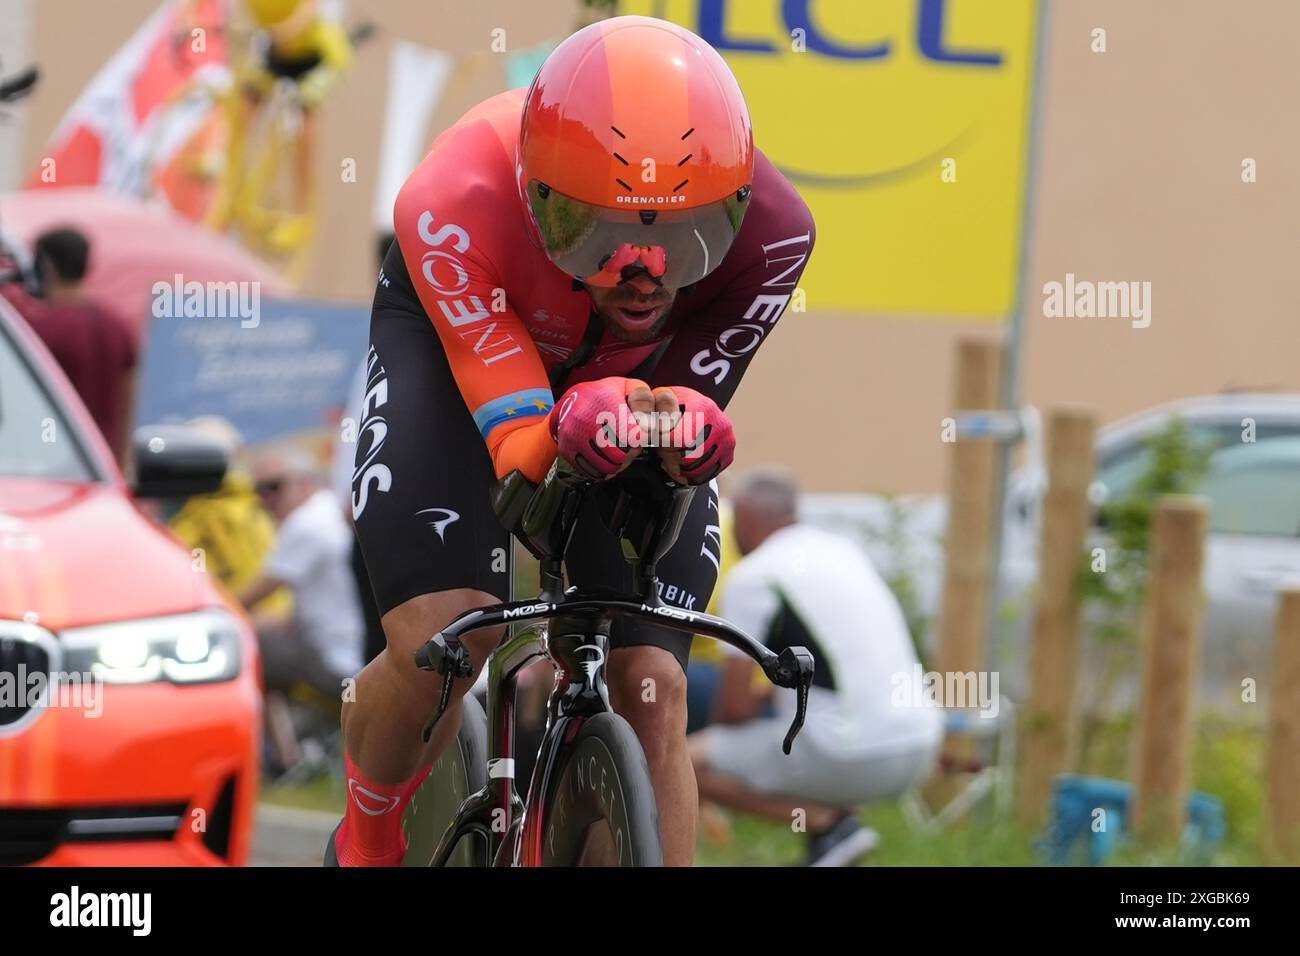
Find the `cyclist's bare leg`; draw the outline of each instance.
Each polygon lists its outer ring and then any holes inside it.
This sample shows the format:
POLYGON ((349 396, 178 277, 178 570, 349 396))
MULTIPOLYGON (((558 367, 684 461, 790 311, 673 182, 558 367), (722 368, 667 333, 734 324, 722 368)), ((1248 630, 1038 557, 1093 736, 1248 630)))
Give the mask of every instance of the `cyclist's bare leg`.
POLYGON ((503 634, 502 629, 485 629, 467 634, 464 640, 474 664, 474 677, 457 681, 453 690, 453 704, 426 745, 421 738, 422 729, 436 706, 443 679, 439 675, 419 669, 414 662, 414 653, 433 635, 464 610, 500 602, 496 596, 470 589, 459 589, 416 596, 394 608, 382 617, 388 647, 358 674, 354 701, 345 702, 341 719, 346 749, 353 762, 373 781, 395 784, 403 783, 431 764, 454 737, 460 725, 460 701, 503 634))
POLYGON ((695 776, 686 745, 686 677, 675 656, 663 648, 652 646, 617 647, 611 651, 607 671, 611 703, 616 711, 627 720, 636 733, 646 757, 653 781, 659 816, 664 862, 666 866, 690 866, 694 857, 698 811, 698 795, 695 776))

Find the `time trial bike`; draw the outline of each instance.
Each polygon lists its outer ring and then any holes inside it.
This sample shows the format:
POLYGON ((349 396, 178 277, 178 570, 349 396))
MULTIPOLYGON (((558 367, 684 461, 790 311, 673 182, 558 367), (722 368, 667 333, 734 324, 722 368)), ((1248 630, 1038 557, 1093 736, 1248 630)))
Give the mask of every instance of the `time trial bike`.
POLYGON ((655 563, 674 545, 695 489, 672 482, 653 456, 642 456, 616 477, 596 483, 582 477, 560 459, 537 487, 515 471, 493 488, 493 505, 504 524, 539 561, 541 588, 536 598, 474 609, 461 614, 415 653, 417 665, 443 675, 441 696, 424 732, 426 741, 451 704, 452 681, 472 674, 470 657, 459 638, 477 628, 512 625, 487 661, 487 713, 470 693, 464 696, 461 729, 412 799, 404 817, 408 844, 405 866, 662 866, 658 816, 647 762, 632 727, 611 709, 604 677, 611 623, 617 618, 649 620, 689 634, 721 640, 751 657, 775 685, 797 691, 795 716, 783 743, 787 755, 805 719, 815 660, 805 647, 785 648, 778 655, 721 618, 664 604, 657 595, 655 563), (564 557, 576 519, 591 498, 605 524, 620 541, 634 581, 629 594, 565 588, 564 557), (555 668, 555 680, 547 705, 546 727, 524 796, 516 790, 514 741, 516 685, 521 671, 544 658, 555 668))

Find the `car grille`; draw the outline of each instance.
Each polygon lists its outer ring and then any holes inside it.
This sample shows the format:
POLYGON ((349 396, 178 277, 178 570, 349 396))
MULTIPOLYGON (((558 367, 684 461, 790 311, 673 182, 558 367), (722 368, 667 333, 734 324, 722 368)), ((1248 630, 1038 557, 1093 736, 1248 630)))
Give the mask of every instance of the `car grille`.
POLYGON ((236 784, 236 777, 232 775, 227 778, 219 792, 217 800, 211 811, 203 835, 203 843, 214 854, 225 859, 229 857, 234 827, 236 784))
POLYGON ((35 863, 52 853, 60 844, 76 842, 112 842, 173 839, 186 809, 185 803, 119 806, 86 806, 55 808, 32 808, 10 807, 0 808, 0 866, 35 863))
POLYGON ((48 677, 51 670, 50 652, 47 648, 17 633, 6 630, 0 632, 0 681, 9 686, 0 685, 0 731, 12 727, 31 715, 28 697, 28 680, 33 673, 44 673, 48 677))

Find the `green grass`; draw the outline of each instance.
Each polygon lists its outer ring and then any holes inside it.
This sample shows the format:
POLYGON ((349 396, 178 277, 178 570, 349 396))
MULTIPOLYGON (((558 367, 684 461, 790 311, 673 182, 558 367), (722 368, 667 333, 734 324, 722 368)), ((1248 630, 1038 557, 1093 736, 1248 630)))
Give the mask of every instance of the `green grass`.
POLYGON ((317 810, 343 814, 345 806, 344 790, 340 779, 334 776, 318 778, 305 784, 294 786, 278 786, 264 785, 261 792, 261 802, 300 809, 317 810))
MULTIPOLYGON (((1214 796, 1223 802, 1227 833, 1219 851, 1208 861, 1186 860, 1177 848, 1151 850, 1122 845, 1113 859, 1113 865, 1176 865, 1182 863, 1205 862, 1211 865, 1262 865, 1265 861, 1263 823, 1266 747, 1263 727, 1231 721, 1214 711, 1201 713, 1193 740, 1192 765, 1192 789, 1214 796)), ((1131 716, 1112 722, 1100 732, 1085 769, 1086 773, 1125 780, 1131 779, 1131 742, 1136 732, 1136 720, 1131 716)))
MULTIPOLYGON (((1210 712, 1199 720, 1193 748, 1193 787, 1223 800, 1228 836, 1210 860, 1187 860, 1179 847, 1150 849, 1121 845, 1109 862, 1115 866, 1144 866, 1201 863, 1218 866, 1261 865, 1266 859, 1261 851, 1264 790, 1264 738, 1262 728, 1234 724, 1210 712)), ((1029 866, 1043 863, 1033 848, 1036 835, 977 810, 958 826, 935 833, 920 832, 911 827, 897 803, 875 805, 863 812, 860 819, 880 833, 880 845, 863 865, 886 866, 1029 866)), ((802 863, 807 836, 794 832, 789 824, 732 814, 730 839, 718 843, 701 831, 696 860, 699 866, 787 866, 802 863)), ((328 776, 297 787, 263 787, 262 800, 280 805, 343 813, 344 794, 340 779, 328 776)), ((1086 772, 1126 780, 1133 720, 1114 721, 1099 732, 1086 772)))
MULTIPOLYGON (((936 833, 924 833, 913 829, 896 803, 876 805, 861 814, 862 821, 876 830, 880 837, 879 848, 861 865, 882 866, 1012 866, 1031 865, 1037 862, 1026 834, 1016 832, 1009 824, 987 821, 978 816, 956 828, 936 833)), ((699 841, 696 864, 700 866, 787 866, 801 864, 806 852, 806 836, 792 831, 789 825, 747 817, 732 816, 733 832, 727 844, 718 844, 703 834, 699 841)))

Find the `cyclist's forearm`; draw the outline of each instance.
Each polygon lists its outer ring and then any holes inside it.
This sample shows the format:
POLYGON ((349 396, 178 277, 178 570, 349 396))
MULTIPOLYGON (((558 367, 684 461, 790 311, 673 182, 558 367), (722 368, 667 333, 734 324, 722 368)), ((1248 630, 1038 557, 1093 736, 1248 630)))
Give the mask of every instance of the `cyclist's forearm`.
POLYGON ((497 478, 502 477, 517 469, 532 482, 537 483, 546 475, 558 452, 556 442, 551 436, 547 418, 519 427, 500 436, 494 434, 488 446, 497 478))
MULTIPOLYGON (((725 410, 755 356, 784 312, 790 297, 755 287, 719 301, 710 316, 692 327, 679 331, 648 379, 650 386, 687 386, 708 397, 725 410)), ((801 264, 794 272, 795 282, 802 273, 801 264)))
POLYGON ((686 386, 701 392, 725 409, 747 368, 791 302, 813 250, 816 236, 815 223, 806 203, 765 158, 760 156, 755 168, 754 201, 761 204, 764 214, 756 218, 757 228, 746 233, 744 227, 715 278, 710 275, 693 294, 715 296, 691 323, 674 334, 674 339, 650 377, 651 386, 686 386))

